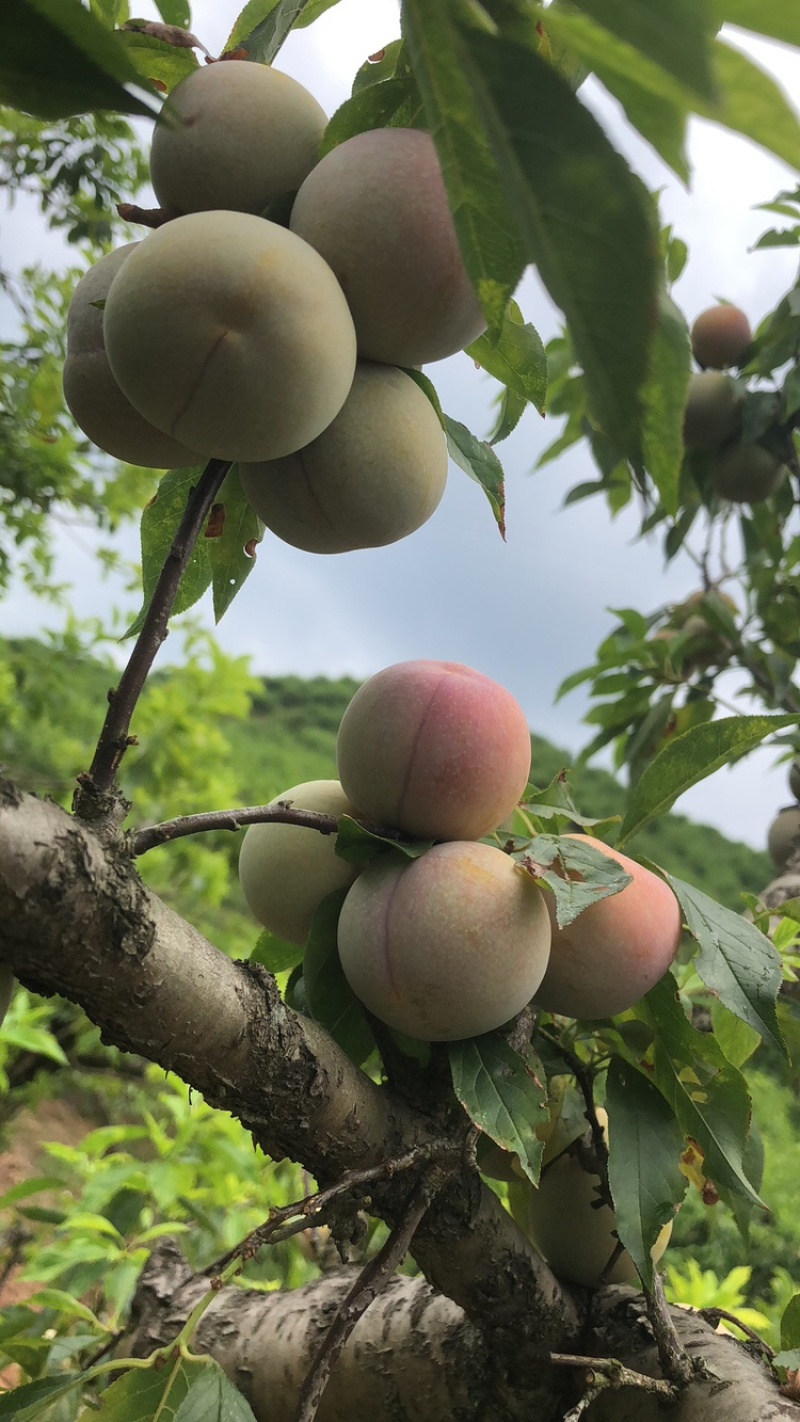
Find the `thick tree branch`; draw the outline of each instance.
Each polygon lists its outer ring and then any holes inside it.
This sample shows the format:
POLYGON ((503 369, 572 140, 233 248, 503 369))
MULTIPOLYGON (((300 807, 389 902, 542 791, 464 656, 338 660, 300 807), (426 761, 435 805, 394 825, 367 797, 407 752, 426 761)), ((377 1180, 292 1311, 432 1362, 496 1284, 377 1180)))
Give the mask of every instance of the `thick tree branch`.
POLYGON ((313 829, 324 835, 337 834, 340 823, 336 817, 312 811, 293 808, 290 801, 274 804, 238 808, 222 811, 212 811, 184 816, 129 832, 128 843, 132 857, 139 857, 154 848, 194 834, 225 830, 235 832, 251 824, 272 822, 292 824, 313 829))

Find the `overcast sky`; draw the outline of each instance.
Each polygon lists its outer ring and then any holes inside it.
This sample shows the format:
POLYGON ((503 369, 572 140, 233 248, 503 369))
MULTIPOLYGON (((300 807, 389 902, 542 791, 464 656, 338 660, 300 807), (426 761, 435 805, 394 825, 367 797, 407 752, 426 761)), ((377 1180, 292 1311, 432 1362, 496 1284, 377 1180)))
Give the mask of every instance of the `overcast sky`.
MULTIPOLYGON (((558 433, 558 424, 530 412, 500 451, 507 472, 508 540, 502 543, 482 492, 459 469, 452 469, 446 496, 430 523, 410 538, 389 548, 325 557, 301 553, 267 533, 251 577, 219 628, 220 641, 230 651, 249 654, 258 672, 367 676, 381 667, 406 658, 431 657, 465 662, 498 679, 519 698, 535 731, 574 751, 587 742, 590 730, 580 723, 588 703, 580 690, 554 705, 555 689, 566 674, 592 661, 596 646, 613 624, 609 608, 630 605, 648 611, 667 600, 679 600, 698 586, 697 573, 685 558, 664 569, 658 543, 634 543, 636 514, 624 513, 611 526, 602 505, 591 500, 556 514, 571 485, 596 474, 582 447, 533 475, 536 458, 558 433)), ((797 176, 749 144, 705 123, 693 124, 691 150, 695 176, 688 194, 654 154, 624 128, 614 104, 586 84, 582 93, 650 186, 662 190, 662 215, 688 243, 692 257, 674 293, 690 320, 719 296, 734 300, 756 324, 795 278, 792 252, 747 253, 770 219, 752 209, 795 181, 797 176)), ((330 114, 348 94, 352 75, 367 56, 398 34, 395 0, 344 0, 308 30, 291 37, 278 63, 308 86, 330 114)), ((762 848, 769 822, 788 797, 785 768, 772 769, 775 753, 764 750, 690 791, 678 808, 762 848)), ((494 384, 463 355, 428 368, 447 411, 482 435, 491 427, 494 384)), ((44 236, 39 213, 23 203, 0 217, 4 264, 12 267, 38 254, 55 266, 71 261, 56 238, 44 236)), ((87 537, 66 531, 58 537, 59 573, 74 584, 77 615, 92 615, 115 594, 98 588, 100 572, 87 550, 87 537)), ((228 0, 195 0, 192 28, 213 53, 220 51, 238 9, 228 0)), ((4 604, 3 630, 9 635, 33 632, 46 621, 46 612, 18 589, 4 604)), ((559 318, 533 275, 524 281, 517 298, 546 341, 555 331, 559 318)), ((800 86, 800 59, 773 45, 762 44, 757 55, 795 93, 800 86)), ((138 545, 132 535, 123 545, 133 559, 138 545)), ((142 0, 136 13, 155 12, 142 0)))

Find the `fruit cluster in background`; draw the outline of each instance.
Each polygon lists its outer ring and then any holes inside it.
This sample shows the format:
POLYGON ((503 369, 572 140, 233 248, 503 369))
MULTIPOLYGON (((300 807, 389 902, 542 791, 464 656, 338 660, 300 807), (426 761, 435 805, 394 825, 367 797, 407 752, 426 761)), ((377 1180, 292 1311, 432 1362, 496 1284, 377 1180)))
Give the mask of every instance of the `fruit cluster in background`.
POLYGON ((406 369, 451 355, 480 336, 486 324, 462 261, 432 137, 420 130, 384 129, 361 133, 319 157, 327 116, 301 84, 268 66, 227 59, 195 72, 174 88, 155 125, 150 174, 161 208, 156 231, 107 255, 86 274, 74 293, 69 313, 64 388, 67 403, 80 428, 104 451, 128 462, 161 469, 192 466, 213 458, 238 462, 247 498, 264 523, 285 541, 309 551, 330 553, 388 544, 414 531, 431 516, 443 495, 448 455, 439 417, 427 396, 406 369))
MULTIPOLYGON (((615 861, 630 878, 621 891, 598 897, 567 924, 559 924, 554 893, 536 882, 535 864, 519 862, 520 839, 508 820, 527 790, 531 753, 530 735, 522 709, 506 689, 474 670, 454 663, 418 661, 392 665, 363 684, 344 713, 337 738, 337 779, 291 787, 272 802, 340 817, 345 814, 390 838, 434 842, 413 857, 389 847, 364 868, 337 856, 334 837, 311 828, 272 821, 250 827, 243 841, 239 872, 247 902, 263 926, 287 941, 304 945, 317 907, 334 890, 347 890, 338 925, 338 955, 353 992, 372 1014, 399 1032, 421 1040, 457 1040, 489 1032, 509 1020, 531 1001, 553 1013, 592 1020, 606 1018, 632 1007, 667 971, 678 952, 682 915, 670 887, 658 876, 588 835, 561 837, 564 853, 578 840, 582 849, 615 861)), ((580 872, 557 862, 555 873, 580 879, 580 872)))
POLYGON ((758 503, 774 494, 785 478, 786 468, 761 444, 746 439, 742 436, 744 387, 727 372, 732 368, 745 366, 752 344, 753 336, 746 314, 734 305, 720 304, 701 313, 691 328, 692 352, 702 370, 691 377, 684 419, 684 439, 687 449, 709 452, 708 482, 715 493, 733 502, 758 503))

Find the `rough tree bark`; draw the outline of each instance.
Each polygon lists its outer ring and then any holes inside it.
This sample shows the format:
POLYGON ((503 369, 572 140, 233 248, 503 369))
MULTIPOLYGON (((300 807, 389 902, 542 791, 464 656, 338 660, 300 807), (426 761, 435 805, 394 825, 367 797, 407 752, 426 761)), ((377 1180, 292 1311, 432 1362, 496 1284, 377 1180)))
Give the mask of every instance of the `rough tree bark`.
MULTIPOLYGON (((580 1375, 550 1364, 550 1352, 622 1356, 631 1367, 658 1376, 651 1336, 631 1291, 604 1290, 593 1298, 561 1287, 495 1197, 461 1161, 467 1122, 436 1098, 429 1112, 416 1109, 357 1069, 317 1024, 285 1007, 273 979, 261 969, 231 962, 141 884, 121 835, 100 836, 80 821, 3 781, 0 785, 0 959, 32 990, 77 1001, 109 1041, 174 1071, 214 1105, 236 1114, 270 1155, 298 1160, 325 1187, 353 1168, 371 1167, 418 1146, 447 1152, 453 1168, 415 1236, 413 1256, 426 1279, 398 1279, 359 1322, 334 1373, 320 1417, 327 1420, 371 1414, 380 1422, 404 1419, 533 1418, 554 1422, 580 1394, 580 1375)), ((215 1354, 250 1398, 259 1421, 289 1419, 298 1386, 338 1301, 352 1284, 353 1272, 341 1271, 295 1293, 266 1296, 224 1290, 203 1325, 200 1344, 215 1354)), ((713 1378, 692 1384, 668 1415, 681 1422, 768 1422, 799 1417, 797 1405, 780 1396, 775 1380, 740 1346, 718 1339, 700 1320, 679 1318, 680 1328, 691 1332, 691 1348, 706 1357, 713 1378)), ((142 1278, 131 1348, 139 1351, 172 1336, 209 1280, 193 1278, 174 1250, 161 1250, 142 1278)), ((400 1219, 413 1182, 403 1173, 370 1185, 370 1210, 392 1225, 400 1219)), ((656 1417, 643 1394, 607 1393, 583 1415, 615 1422, 656 1417)))

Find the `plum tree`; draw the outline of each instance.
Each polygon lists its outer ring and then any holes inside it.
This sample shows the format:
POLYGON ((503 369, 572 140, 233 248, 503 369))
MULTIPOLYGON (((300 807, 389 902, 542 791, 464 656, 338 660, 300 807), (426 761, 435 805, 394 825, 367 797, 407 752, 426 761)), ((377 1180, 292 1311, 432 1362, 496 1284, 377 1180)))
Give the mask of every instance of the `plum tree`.
POLYGON ((339 919, 338 946, 342 967, 355 994, 380 1020, 414 1038, 453 1041, 491 1031, 515 1015, 530 999, 544 972, 550 947, 550 925, 542 894, 526 871, 498 848, 479 843, 453 841, 439 845, 412 861, 393 853, 378 858, 364 870, 348 893, 339 919))
POLYGON ((105 341, 112 372, 129 400, 153 424, 210 456, 225 459, 259 460, 287 454, 316 438, 340 410, 349 392, 355 367, 355 337, 347 303, 331 271, 313 249, 280 226, 249 214, 215 211, 179 217, 150 234, 129 257, 111 284, 104 313, 105 341))
POLYGON ((691 328, 691 336, 693 352, 698 363, 705 367, 721 370, 742 364, 752 341, 752 330, 746 314, 737 306, 726 304, 720 304, 702 312, 696 319, 691 328))
POLYGON ((144 467, 175 468, 197 464, 201 456, 151 424, 137 411, 121 390, 111 371, 105 349, 103 329, 103 307, 112 282, 122 266, 138 244, 129 243, 109 253, 92 266, 76 286, 69 307, 67 321, 67 351, 63 374, 64 398, 77 424, 93 443, 113 457, 144 467))
MULTIPOLYGON (((527 1227, 531 1238, 558 1277, 585 1287, 596 1288, 602 1281, 619 1284, 637 1282, 637 1271, 628 1251, 619 1250, 613 1209, 602 1200, 600 1175, 587 1169, 581 1159, 581 1146, 586 1150, 592 1143, 588 1132, 545 1160, 538 1188, 523 1186, 527 1199, 527 1227)), ((671 1223, 664 1227, 651 1251, 656 1262, 666 1249, 672 1228, 671 1223)), ((596 1115, 608 1142, 608 1116, 603 1108, 597 1108, 596 1115)))
POLYGON ((691 449, 714 449, 736 434, 741 423, 742 399, 730 377, 720 371, 708 370, 700 373, 694 373, 691 377, 685 411, 683 432, 685 445, 691 449))
POLYGON ((733 502, 754 503, 761 502, 771 496, 780 486, 786 476, 786 468, 775 459, 773 455, 759 444, 744 442, 726 446, 717 454, 712 463, 709 475, 709 482, 716 493, 733 502))
POLYGON ((301 186, 291 214, 290 227, 320 252, 339 278, 352 310, 361 357, 401 366, 419 365, 451 355, 478 337, 485 328, 485 319, 464 267, 436 152, 429 133, 417 130, 390 127, 357 134, 326 154, 301 186))
POLYGON ((337 738, 337 766, 344 789, 366 818, 424 839, 477 839, 498 826, 519 801, 527 783, 531 757, 530 734, 523 710, 509 692, 481 673, 458 663, 419 660, 396 664, 376 674, 360 687, 343 715, 337 738))
POLYGON ((284 459, 240 466, 243 487, 248 501, 271 531, 293 546, 317 553, 337 553, 357 548, 378 547, 398 540, 418 529, 431 515, 441 500, 447 477, 447 447, 441 425, 430 401, 410 376, 393 367, 359 361, 351 390, 341 412, 314 442, 284 459))
MULTIPOLYGON (((254 915, 265 928, 291 943, 305 944, 314 912, 327 895, 352 884, 360 869, 335 854, 335 837, 304 826, 278 822, 251 824, 244 837, 239 856, 239 876, 246 901, 254 915)), ((317 780, 296 785, 276 796, 269 804, 288 801, 293 807, 339 817, 354 814, 354 809, 337 780, 317 780)))
POLYGON ((305 88, 290 76, 262 63, 216 62, 189 75, 173 89, 161 112, 154 131, 150 156, 151 182, 161 205, 177 214, 213 209, 227 209, 259 215, 278 196, 296 191, 315 164, 327 120, 323 109, 305 88))
POLYGON ((786 867, 800 835, 800 805, 794 804, 783 807, 770 825, 768 832, 767 849, 778 870, 783 871, 786 867))
POLYGON ((554 1013, 589 1020, 611 1017, 631 1007, 665 975, 675 958, 681 940, 682 922, 679 903, 667 883, 649 870, 591 836, 581 836, 583 840, 621 865, 633 878, 618 894, 596 900, 564 928, 557 925, 554 894, 545 888, 544 894, 553 929, 552 950, 547 970, 536 996, 536 1003, 554 1013))

